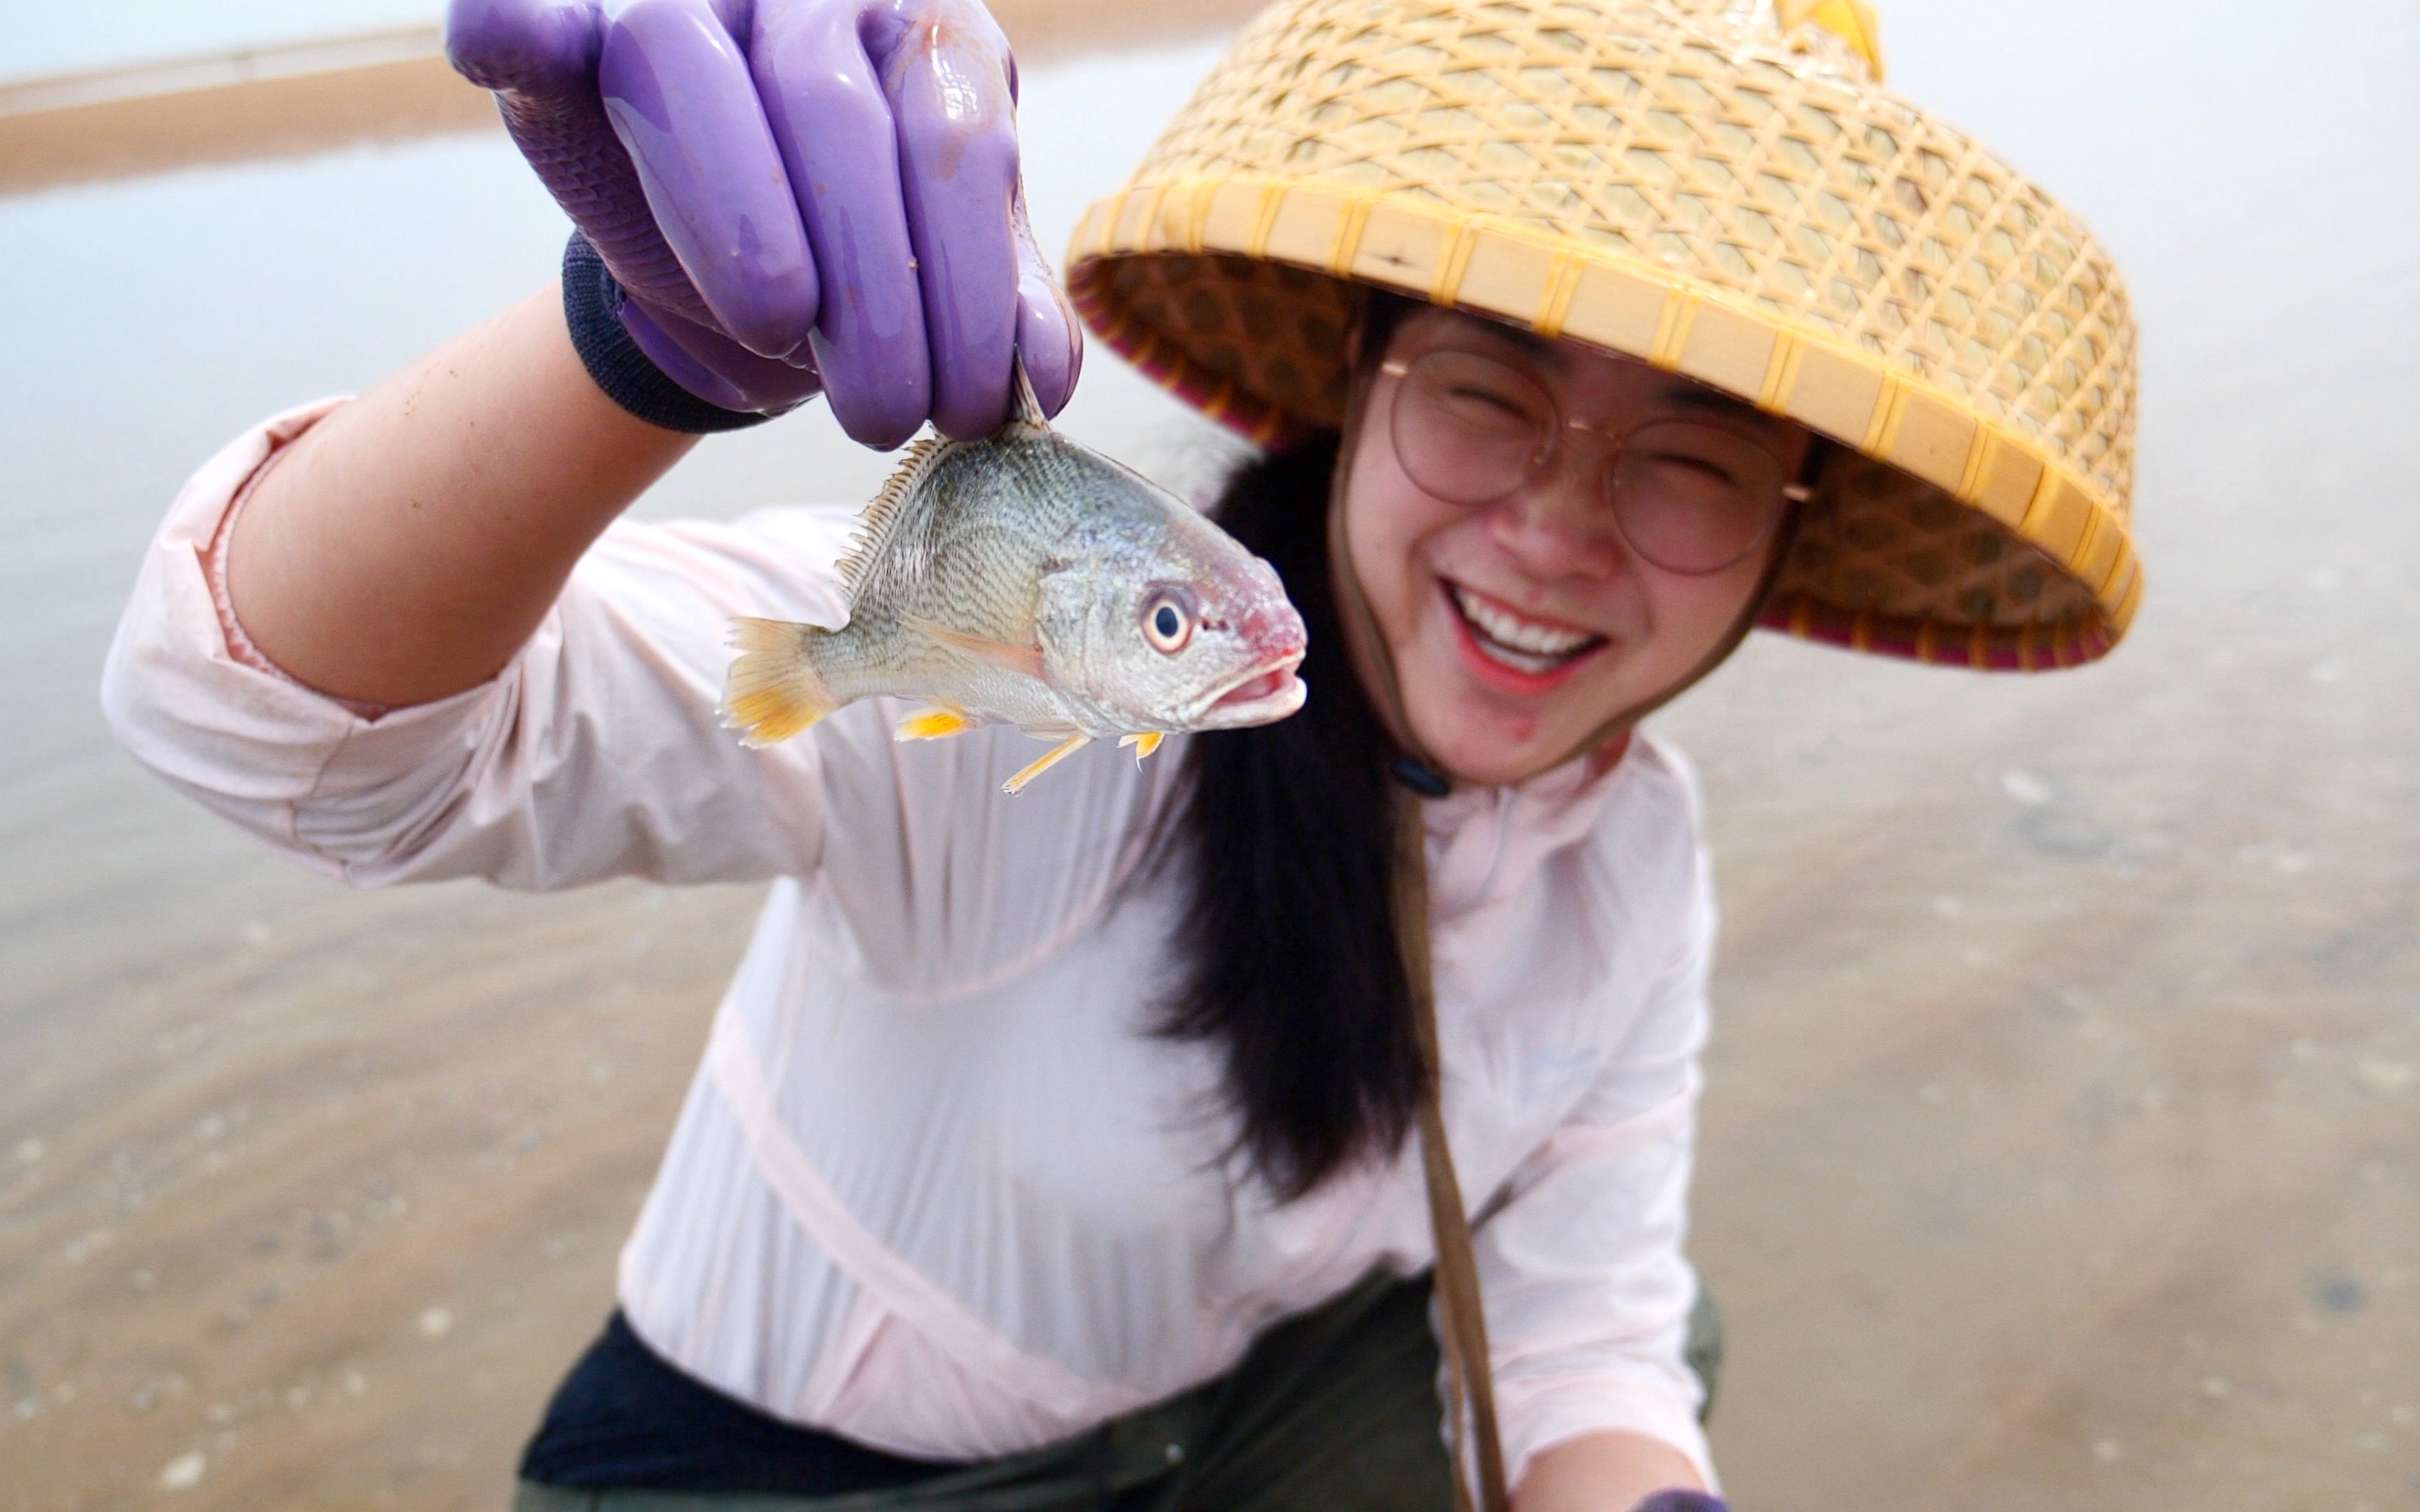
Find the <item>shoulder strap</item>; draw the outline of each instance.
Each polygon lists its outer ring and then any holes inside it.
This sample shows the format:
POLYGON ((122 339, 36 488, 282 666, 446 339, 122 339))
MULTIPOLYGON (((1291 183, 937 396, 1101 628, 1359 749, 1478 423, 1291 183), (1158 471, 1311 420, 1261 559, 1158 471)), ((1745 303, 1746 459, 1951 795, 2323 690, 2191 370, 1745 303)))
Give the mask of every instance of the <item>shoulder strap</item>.
POLYGON ((1418 1123, 1435 1250, 1435 1290, 1440 1311, 1447 1374, 1457 1512, 1473 1512, 1471 1494, 1476 1482, 1479 1512, 1508 1512, 1510 1504, 1493 1396, 1492 1367, 1472 1236, 1446 1133, 1441 1102, 1442 1071, 1432 980, 1425 843, 1419 802, 1408 793, 1400 795, 1394 886, 1395 920, 1409 985, 1422 1070, 1418 1123))

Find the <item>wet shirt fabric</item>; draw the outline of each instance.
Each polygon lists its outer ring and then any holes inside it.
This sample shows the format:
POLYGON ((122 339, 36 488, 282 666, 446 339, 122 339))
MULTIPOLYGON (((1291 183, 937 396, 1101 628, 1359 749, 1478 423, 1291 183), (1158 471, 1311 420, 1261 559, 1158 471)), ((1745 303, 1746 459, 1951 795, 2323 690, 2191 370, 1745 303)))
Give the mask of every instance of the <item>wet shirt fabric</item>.
MULTIPOLYGON (((1217 1048, 1152 1033, 1184 883, 1149 844, 1184 760, 1089 750, 1015 798, 998 790, 1040 747, 1010 727, 907 745, 891 738, 904 705, 869 699, 782 747, 744 749, 716 717, 732 615, 840 623, 837 577, 854 510, 771 509, 733 523, 616 524, 589 553, 526 648, 492 681, 438 702, 379 713, 323 698, 267 666, 212 595, 210 548, 251 478, 322 406, 242 435, 188 483, 150 549, 103 674, 106 712, 132 751, 201 802, 306 864, 362 887, 467 875, 535 890, 631 875, 674 884, 771 879, 770 891, 617 1273, 621 1308, 651 1350, 732 1398, 906 1458, 964 1462, 1047 1445, 1214 1379, 1277 1320, 1312 1309, 1377 1267, 1409 1276, 1434 1260, 1417 1147, 1280 1205, 1234 1154, 1217 1048)), ((1711 1475, 1682 1347, 1697 1283, 1681 1256, 1714 918, 1693 780, 1675 754, 1643 737, 1606 771, 1575 763, 1513 789, 1466 789, 1426 806, 1446 1118, 1475 1227, 1509 1469, 1579 1433, 1625 1428, 1676 1446, 1711 1475)))

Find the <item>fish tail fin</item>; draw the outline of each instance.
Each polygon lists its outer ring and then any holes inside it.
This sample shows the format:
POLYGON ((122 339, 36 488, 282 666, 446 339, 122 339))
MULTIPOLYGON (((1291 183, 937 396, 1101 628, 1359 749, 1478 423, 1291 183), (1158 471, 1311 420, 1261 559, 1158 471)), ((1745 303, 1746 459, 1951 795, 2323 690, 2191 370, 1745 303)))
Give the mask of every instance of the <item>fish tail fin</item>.
POLYGON ((746 616, 735 618, 731 643, 739 653, 726 672, 721 722, 741 733, 742 743, 754 748, 768 746, 799 734, 839 706, 814 668, 812 652, 815 642, 830 633, 806 625, 746 616))

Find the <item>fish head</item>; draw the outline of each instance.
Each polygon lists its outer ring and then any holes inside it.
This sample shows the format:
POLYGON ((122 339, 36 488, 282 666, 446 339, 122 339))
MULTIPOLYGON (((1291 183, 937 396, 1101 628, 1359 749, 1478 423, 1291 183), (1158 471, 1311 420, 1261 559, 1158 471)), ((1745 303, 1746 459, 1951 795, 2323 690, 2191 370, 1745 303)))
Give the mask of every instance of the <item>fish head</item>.
POLYGON ((1235 728, 1269 722, 1298 711, 1307 692, 1295 671, 1307 648, 1306 629, 1273 567, 1173 496, 1133 479, 1153 496, 1090 513, 1070 530, 1044 571, 1037 619, 1047 678, 1059 691, 1116 730, 1180 732, 1235 728))

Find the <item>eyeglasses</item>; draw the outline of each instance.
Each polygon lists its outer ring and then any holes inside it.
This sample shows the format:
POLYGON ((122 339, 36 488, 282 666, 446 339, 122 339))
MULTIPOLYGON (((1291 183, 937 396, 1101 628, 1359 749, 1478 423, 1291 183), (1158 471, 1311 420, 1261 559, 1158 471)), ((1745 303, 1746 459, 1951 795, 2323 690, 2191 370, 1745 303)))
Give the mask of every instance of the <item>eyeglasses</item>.
POLYGON ((1436 498, 1463 505, 1491 504, 1512 496, 1552 473, 1572 430, 1596 435, 1603 455, 1599 475, 1601 496, 1624 544, 1637 556, 1668 572, 1696 577, 1719 572, 1746 559, 1774 533, 1789 503, 1805 501, 1809 490, 1790 481, 1780 458, 1764 443, 1717 424, 1683 419, 1655 419, 1618 437, 1565 416, 1539 382, 1507 363, 1466 351, 1443 348, 1382 363, 1380 371, 1399 380, 1391 406, 1390 433, 1400 463, 1412 482, 1436 498))

